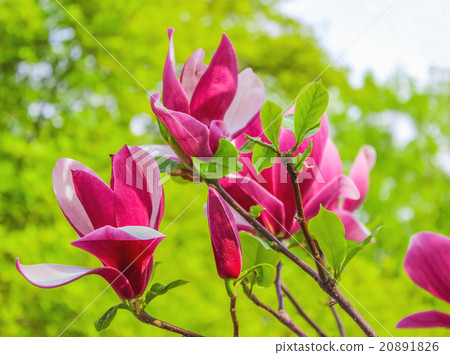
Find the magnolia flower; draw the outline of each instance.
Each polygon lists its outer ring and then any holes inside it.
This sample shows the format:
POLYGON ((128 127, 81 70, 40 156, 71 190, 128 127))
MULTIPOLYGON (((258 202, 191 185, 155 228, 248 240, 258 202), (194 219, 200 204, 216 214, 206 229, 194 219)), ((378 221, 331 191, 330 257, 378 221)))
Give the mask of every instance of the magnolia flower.
POLYGON ((238 74, 238 65, 235 50, 229 38, 224 34, 221 42, 211 61, 209 66, 203 63, 205 52, 201 49, 197 49, 188 59, 184 65, 180 79, 176 76, 173 37, 173 29, 168 30, 170 43, 163 74, 163 101, 161 105, 159 94, 151 95, 151 102, 152 110, 157 117, 167 128, 177 142, 168 141, 183 162, 190 164, 191 156, 202 157, 209 157, 215 154, 221 138, 233 139, 255 118, 263 103, 265 91, 264 86, 260 79, 248 68, 238 74))
MULTIPOLYGON (((404 266, 406 272, 413 282, 430 293, 437 298, 450 304, 450 238, 440 234, 429 232, 420 232, 412 237, 410 243, 405 259, 404 266)), ((431 310, 417 313, 408 316, 402 319, 396 326, 398 328, 438 328, 436 327, 450 328, 450 314, 431 310)))
POLYGON ((100 228, 81 238, 72 242, 71 245, 86 251, 95 256, 105 265, 94 269, 78 266, 51 264, 21 265, 17 257, 16 266, 18 270, 29 282, 38 287, 45 288, 52 288, 65 285, 87 275, 96 274, 104 278, 111 286, 121 299, 132 299, 142 296, 147 286, 153 267, 153 255, 157 246, 166 237, 159 232, 148 227, 136 226, 131 226, 116 228, 106 226, 100 228))
POLYGON ((159 169, 150 153, 137 147, 124 146, 112 159, 111 188, 105 183, 89 168, 71 159, 59 159, 53 171, 53 184, 56 197, 64 214, 80 238, 70 244, 84 250, 97 257, 105 266, 94 269, 84 267, 52 264, 22 265, 16 259, 16 266, 20 273, 31 283, 39 287, 50 288, 61 286, 74 281, 86 275, 95 274, 102 276, 113 288, 121 299, 130 299, 141 296, 146 289, 153 266, 153 254, 156 247, 165 236, 157 231, 163 214, 164 201, 159 169))
POLYGON ((150 153, 141 148, 124 146, 116 155, 112 155, 112 170, 110 187, 91 169, 74 160, 66 158, 59 159, 53 171, 52 180, 56 198, 64 214, 79 236, 83 237, 94 230, 107 225, 117 227, 134 225, 145 226, 158 229, 164 209, 164 198, 159 169, 150 153))
MULTIPOLYGON (((312 139, 313 147, 307 162, 312 168, 298 174, 304 209, 305 216, 307 220, 317 215, 321 205, 325 208, 331 210, 339 215, 345 227, 347 240, 362 241, 370 233, 365 226, 361 224, 351 212, 361 204, 368 190, 368 184, 369 172, 375 162, 375 151, 370 147, 364 147, 357 156, 349 177, 342 174, 342 164, 337 150, 333 143, 328 137, 328 122, 324 115, 320 130, 301 144, 294 155, 303 153, 312 139), (339 204, 343 200, 341 208, 339 204)), ((253 205, 260 205, 266 209, 260 213, 259 221, 274 234, 287 239, 301 228, 295 220, 297 212, 292 186, 286 168, 278 157, 273 166, 264 170, 258 175, 252 165, 251 154, 242 154, 240 160, 244 167, 242 172, 221 179, 222 186, 247 210, 253 205)), ((280 137, 280 151, 288 151, 294 146, 296 141, 292 132, 281 126, 280 137)), ((251 136, 260 137, 263 141, 268 142, 263 132, 259 118, 243 132, 251 136)), ((243 230, 252 230, 251 226, 242 219, 237 217, 238 227, 243 230)), ((238 146, 242 145, 246 140, 242 135, 235 140, 238 146)))
POLYGON ((242 255, 239 234, 233 214, 229 206, 219 194, 216 190, 210 187, 209 192, 207 206, 207 216, 214 255, 218 274, 223 279, 236 278, 240 275, 242 266, 242 255))

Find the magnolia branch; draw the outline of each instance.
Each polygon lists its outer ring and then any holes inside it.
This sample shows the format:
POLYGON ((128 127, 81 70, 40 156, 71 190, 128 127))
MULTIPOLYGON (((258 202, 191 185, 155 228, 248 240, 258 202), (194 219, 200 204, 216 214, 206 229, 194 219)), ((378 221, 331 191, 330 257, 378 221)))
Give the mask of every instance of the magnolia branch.
POLYGON ((322 337, 327 337, 327 334, 314 322, 304 310, 293 296, 292 294, 284 283, 281 283, 281 287, 284 293, 293 305, 296 310, 297 310, 298 314, 304 318, 312 328, 314 328, 318 334, 322 337))
POLYGON ((230 297, 230 312, 233 324, 233 337, 239 337, 239 323, 237 318, 236 307, 236 302, 237 298, 236 294, 230 297))
POLYGON ((341 337, 345 337, 346 336, 345 327, 341 320, 339 315, 335 307, 335 301, 330 298, 329 304, 329 308, 330 308, 336 321, 339 331, 341 337))
POLYGON ((319 274, 305 262, 298 257, 292 252, 277 238, 271 233, 258 221, 241 206, 225 191, 217 180, 204 179, 206 183, 217 190, 219 193, 232 208, 237 212, 264 237, 268 240, 273 243, 275 248, 281 253, 287 257, 297 265, 317 282, 321 289, 334 299, 347 314, 354 320, 367 336, 378 336, 371 326, 342 293, 331 278, 324 279, 320 278, 319 274))
POLYGON ((144 323, 163 329, 168 330, 168 331, 182 335, 185 337, 203 337, 202 335, 183 329, 163 321, 157 319, 153 317, 146 312, 141 308, 134 312, 133 311, 133 315, 139 320, 144 323))
POLYGON ((260 301, 251 291, 244 281, 242 284, 245 293, 250 300, 257 306, 262 308, 274 316, 279 321, 297 335, 301 337, 307 337, 306 333, 292 321, 289 317, 286 312, 278 312, 273 309, 269 306, 260 301))

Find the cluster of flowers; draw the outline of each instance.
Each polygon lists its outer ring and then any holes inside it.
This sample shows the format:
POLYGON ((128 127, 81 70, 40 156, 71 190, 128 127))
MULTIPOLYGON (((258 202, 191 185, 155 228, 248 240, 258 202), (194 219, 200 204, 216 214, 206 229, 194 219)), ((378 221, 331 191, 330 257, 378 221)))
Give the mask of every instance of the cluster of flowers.
MULTIPOLYGON (((153 267, 153 255, 157 245, 166 237, 158 231, 164 208, 164 195, 158 166, 148 149, 124 146, 112 159, 112 170, 110 187, 106 184, 88 167, 69 159, 59 159, 53 173, 53 187, 60 207, 79 238, 70 244, 97 257, 104 266, 94 269, 56 264, 22 265, 16 260, 17 268, 28 281, 37 286, 48 288, 64 285, 89 274, 97 274, 105 278, 123 301, 141 297, 146 289, 153 267)), ((170 146, 162 150, 172 158, 187 167, 192 167, 192 157, 213 157, 218 148, 220 139, 228 139, 239 149, 247 142, 246 134, 270 143, 263 131, 259 113, 265 99, 264 83, 248 68, 239 73, 236 52, 225 34, 209 65, 203 63, 205 53, 198 48, 184 64, 180 79, 176 75, 173 36, 173 30, 169 30, 170 45, 164 68, 162 102, 159 93, 151 96, 151 109, 166 130, 170 146)), ((312 141, 312 150, 308 159, 314 167, 314 176, 307 172, 298 173, 306 220, 317 215, 321 206, 336 213, 343 223, 347 239, 361 243, 370 233, 353 213, 362 203, 368 192, 370 171, 375 164, 376 152, 371 146, 363 146, 357 155, 348 177, 343 174, 339 152, 329 136, 327 119, 324 115, 321 120, 321 129, 298 146, 296 154, 303 153, 312 141)), ((290 238, 300 229, 295 220, 296 209, 294 196, 285 165, 277 158, 274 165, 258 174, 251 162, 251 153, 242 153, 239 157, 243 170, 220 179, 221 186, 247 211, 254 205, 264 207, 257 219, 272 233, 280 238, 290 238)), ((232 210, 216 190, 210 187, 206 211, 218 274, 223 279, 235 279, 241 274, 242 260, 239 231, 254 232, 253 228, 232 210)), ((450 267, 450 240, 446 237, 424 232, 414 238, 406 260, 406 270, 414 281, 437 297, 450 302, 450 282, 447 273, 439 272, 450 267), (442 258, 439 262, 430 263, 429 258, 436 260, 436 254, 442 258)), ((450 316, 431 311, 411 316, 400 322, 399 327, 450 325, 450 316)), ((286 151, 295 146, 296 140, 292 132, 282 127, 279 138, 281 151, 286 151)), ((293 112, 293 108, 284 113, 288 115, 293 112)))

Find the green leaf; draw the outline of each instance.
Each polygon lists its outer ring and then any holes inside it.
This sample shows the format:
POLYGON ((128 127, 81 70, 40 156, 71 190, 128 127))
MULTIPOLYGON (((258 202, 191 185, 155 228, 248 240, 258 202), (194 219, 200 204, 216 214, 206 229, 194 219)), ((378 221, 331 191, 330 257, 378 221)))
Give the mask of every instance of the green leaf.
POLYGON ((276 266, 280 260, 281 257, 280 254, 272 249, 267 242, 249 233, 241 232, 240 235, 242 254, 242 266, 243 270, 248 269, 256 265, 264 263, 270 264, 276 266))
POLYGON ((276 153, 270 149, 266 147, 259 145, 255 145, 252 158, 252 162, 254 166, 258 173, 261 173, 262 170, 269 168, 273 165, 275 161, 276 153))
POLYGON ((255 265, 247 269, 242 272, 238 279, 236 279, 234 283, 235 287, 245 279, 247 279, 252 285, 256 281, 257 285, 261 287, 266 288, 272 285, 275 279, 276 275, 276 267, 270 264, 264 263, 260 263, 262 264, 255 265))
POLYGON ((244 153, 249 153, 253 152, 255 145, 255 141, 250 139, 247 139, 247 140, 244 144, 239 150, 239 153, 246 154, 244 153))
POLYGON ((151 288, 147 293, 145 297, 146 304, 147 303, 148 303, 153 299, 156 297, 164 294, 171 289, 181 286, 185 285, 188 281, 181 280, 177 280, 170 283, 166 286, 162 285, 163 284, 157 283, 153 284, 151 288))
POLYGON ((168 172, 179 169, 185 169, 185 167, 181 164, 176 161, 166 158, 162 156, 158 156, 154 158, 158 166, 161 173, 166 172, 168 172))
POLYGON ((264 104, 261 109, 260 114, 262 126, 265 134, 270 141, 277 147, 279 143, 279 135, 283 117, 283 110, 277 105, 271 101, 267 100, 264 104))
POLYGON ((320 210, 318 215, 310 220, 308 225, 310 233, 318 240, 321 250, 322 250, 329 265, 334 269, 335 273, 339 270, 347 252, 347 246, 345 238, 345 229, 339 217, 334 213, 320 206, 320 210))
POLYGON ((310 155, 312 150, 313 144, 313 140, 311 140, 310 139, 308 148, 304 151, 304 153, 298 155, 293 158, 293 161, 295 169, 300 172, 302 169, 305 161, 310 155))
POLYGON ((294 118, 294 114, 289 114, 284 116, 283 117, 282 119, 283 127, 286 129, 294 133, 295 136, 295 129, 294 118))
POLYGON ((383 226, 379 226, 381 227, 376 228, 369 236, 365 238, 363 242, 359 243, 355 246, 348 248, 347 254, 339 272, 339 274, 342 272, 347 265, 353 258, 353 257, 362 252, 366 250, 367 246, 369 245, 372 240, 378 233, 383 226))
POLYGON ((105 329, 108 328, 111 323, 114 319, 117 313, 118 308, 119 309, 125 309, 129 310, 128 306, 124 304, 121 304, 114 306, 107 310, 94 324, 95 327, 97 331, 100 331, 105 329))
POLYGON ((255 206, 251 206, 249 212, 252 216, 256 218, 260 217, 261 212, 265 209, 265 208, 259 205, 253 205, 255 206))
POLYGON ((294 116, 295 134, 297 141, 303 141, 305 135, 317 125, 321 117, 324 113, 327 107, 329 99, 328 92, 321 82, 312 82, 314 83, 307 84, 301 91, 296 101, 295 112, 294 116))
POLYGON ((219 179, 229 174, 237 172, 242 170, 238 163, 238 152, 234 145, 229 141, 225 139, 220 139, 218 148, 214 156, 207 160, 202 160, 192 156, 193 163, 196 170, 202 177, 210 179, 219 179))

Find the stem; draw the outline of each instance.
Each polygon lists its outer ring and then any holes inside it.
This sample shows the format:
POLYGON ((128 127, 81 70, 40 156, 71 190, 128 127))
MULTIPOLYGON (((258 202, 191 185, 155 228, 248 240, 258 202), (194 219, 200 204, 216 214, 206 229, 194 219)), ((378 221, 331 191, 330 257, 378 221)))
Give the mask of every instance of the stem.
POLYGON ((321 279, 318 273, 306 263, 289 250, 282 242, 271 233, 258 221, 243 208, 225 191, 217 180, 213 180, 205 179, 204 181, 210 186, 216 189, 226 202, 263 236, 274 244, 279 252, 287 257, 297 265, 317 282, 323 291, 333 298, 348 315, 354 320, 367 336, 378 336, 371 326, 342 293, 331 278, 321 279))
POLYGON ((320 253, 318 248, 316 244, 310 234, 306 223, 306 219, 304 213, 301 194, 300 187, 297 181, 297 173, 292 162, 285 164, 293 187, 297 210, 297 215, 296 219, 299 224, 302 231, 308 244, 310 250, 314 259, 319 275, 322 280, 326 280, 328 278, 327 271, 320 257, 320 253))
POLYGON ((280 283, 283 291, 287 297, 291 302, 292 303, 299 314, 301 316, 311 325, 321 337, 327 337, 327 334, 312 320, 295 299, 292 294, 284 283, 280 283))
POLYGON ((345 327, 341 320, 339 315, 335 307, 335 301, 330 298, 329 306, 333 314, 337 324, 339 331, 341 337, 346 337, 345 327))
POLYGON ((203 337, 202 335, 183 329, 163 321, 157 319, 151 316, 141 308, 140 308, 134 312, 133 311, 134 316, 143 323, 155 326, 159 328, 167 330, 174 333, 180 334, 186 337, 203 337))
POLYGON ((276 271, 276 277, 274 283, 278 301, 279 306, 278 310, 281 314, 281 312, 285 312, 284 296, 282 292, 281 281, 281 273, 283 265, 281 261, 277 264, 276 271))
POLYGON ((257 306, 262 308, 274 316, 279 321, 297 335, 301 337, 307 337, 306 333, 301 329, 288 317, 286 312, 282 313, 276 311, 269 306, 260 301, 250 290, 246 284, 242 283, 243 288, 245 293, 250 300, 257 306))
POLYGON ((234 296, 230 297, 230 312, 233 324, 233 337, 239 337, 239 325, 237 317, 236 308, 236 302, 237 298, 235 294, 234 296))

